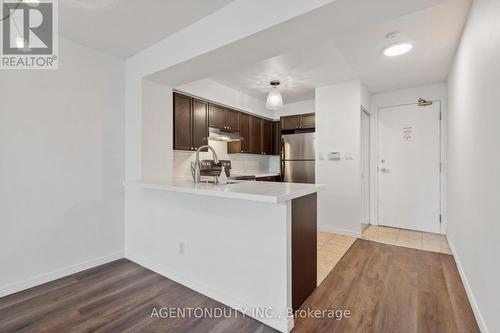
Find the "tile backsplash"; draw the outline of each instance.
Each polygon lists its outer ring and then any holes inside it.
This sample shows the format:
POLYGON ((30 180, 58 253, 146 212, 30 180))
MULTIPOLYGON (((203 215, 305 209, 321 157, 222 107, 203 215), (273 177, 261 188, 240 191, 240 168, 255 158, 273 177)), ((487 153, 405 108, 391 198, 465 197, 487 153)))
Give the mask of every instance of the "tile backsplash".
MULTIPOLYGON (((279 156, 260 155, 250 154, 227 154, 227 143, 219 141, 210 141, 210 144, 215 150, 219 159, 226 159, 231 161, 232 169, 230 174, 244 174, 251 175, 273 173, 279 173, 279 156)), ((174 177, 190 177, 190 162, 195 160, 195 153, 188 151, 174 151, 173 172, 174 177)), ((200 160, 205 159, 212 159, 212 152, 200 152, 200 160)))

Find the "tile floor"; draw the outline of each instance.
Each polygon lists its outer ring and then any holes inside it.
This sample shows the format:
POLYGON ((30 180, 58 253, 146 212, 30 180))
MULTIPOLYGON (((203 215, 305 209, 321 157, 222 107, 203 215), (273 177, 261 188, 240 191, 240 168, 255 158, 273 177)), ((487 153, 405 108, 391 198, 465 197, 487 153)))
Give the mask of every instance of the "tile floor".
POLYGON ((451 254, 451 251, 447 241, 446 237, 442 235, 416 231, 394 228, 370 225, 363 232, 362 238, 368 240, 374 241, 387 244, 417 249, 440 253, 451 254))
POLYGON ((324 232, 318 232, 317 249, 318 249, 317 256, 317 265, 318 269, 317 276, 317 285, 320 285, 324 279, 345 254, 356 239, 356 238, 324 232))
MULTIPOLYGON (((452 254, 445 236, 436 234, 394 228, 371 225, 363 231, 362 239, 388 244, 440 253, 452 254)), ((356 238, 324 232, 318 232, 317 249, 317 265, 318 269, 317 280, 318 287, 324 279, 340 260, 349 249, 356 239, 356 238)))

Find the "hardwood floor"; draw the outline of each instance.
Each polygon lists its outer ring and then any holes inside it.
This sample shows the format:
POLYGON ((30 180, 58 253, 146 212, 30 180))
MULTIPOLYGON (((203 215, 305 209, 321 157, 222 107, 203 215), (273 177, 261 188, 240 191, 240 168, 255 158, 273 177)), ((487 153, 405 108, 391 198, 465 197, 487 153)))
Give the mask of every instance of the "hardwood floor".
MULTIPOLYGON (((350 319, 339 320, 328 318, 296 318, 294 332, 473 332, 479 332, 453 259, 448 255, 392 246, 358 239, 347 253, 300 309, 321 309, 350 310, 350 319)), ((151 316, 153 309, 197 307, 230 309, 217 302, 125 259, 123 259, 20 292, 0 299, 0 332, 214 332, 277 332, 251 318, 240 315, 227 319, 210 319, 189 317, 164 319, 151 316)))
POLYGON ((446 333, 465 332, 470 333, 479 331, 453 258, 449 255, 389 245, 363 240, 357 240, 338 264, 309 298, 303 304, 301 308, 350 310, 351 315, 349 319, 340 320, 307 318, 295 321, 294 332, 413 332, 446 333))

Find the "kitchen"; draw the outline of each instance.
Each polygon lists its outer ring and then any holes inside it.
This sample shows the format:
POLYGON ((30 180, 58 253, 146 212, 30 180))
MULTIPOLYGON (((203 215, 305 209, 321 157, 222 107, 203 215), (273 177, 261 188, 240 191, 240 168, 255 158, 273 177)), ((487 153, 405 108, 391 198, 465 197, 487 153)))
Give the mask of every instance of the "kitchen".
MULTIPOLYGON (((171 109, 171 129, 158 134, 153 127, 147 127, 144 136, 173 133, 170 147, 162 147, 172 152, 172 178, 163 170, 162 180, 127 183, 127 202, 130 206, 126 226, 127 256, 142 265, 235 308, 247 308, 250 316, 258 309, 271 305, 273 316, 256 318, 281 331, 289 331, 293 325, 293 319, 286 314, 289 308, 297 309, 317 286, 316 251, 317 247, 316 194, 323 186, 314 184, 314 113, 308 112, 274 119, 268 116, 274 111, 260 101, 255 102, 261 114, 237 104, 230 104, 230 96, 239 96, 238 100, 254 100, 249 96, 241 99, 242 94, 210 80, 201 80, 168 92, 171 98, 165 98, 163 89, 156 96, 171 105, 155 104, 156 114, 147 109, 148 116, 165 116, 164 109, 171 109), (158 257, 159 253, 168 254, 167 265, 158 257), (241 263, 253 263, 251 273, 241 263), (261 245, 257 250, 251 246, 256 241, 261 245), (296 153, 305 152, 304 161, 296 153), (213 99, 215 89, 220 99, 213 99), (202 91, 212 91, 210 97, 202 91), (301 169, 300 164, 308 166, 301 169)), ((157 83, 148 82, 143 87, 157 88, 157 83)), ((156 164, 160 156, 156 154, 149 163, 156 164)), ((144 126, 159 123, 150 119, 144 126)))
POLYGON ((57 59, 55 68, 4 68, 0 62, 2 101, 0 112, 0 331, 78 332, 82 331, 179 332, 495 332, 500 330, 496 309, 499 270, 493 263, 497 252, 498 154, 498 114, 492 89, 498 87, 498 26, 500 11, 497 0, 321 0, 299 1, 203 0, 175 1, 0 0, 10 9, 0 28, 9 27, 11 34, 3 34, 9 50, 27 56, 37 35, 57 59), (40 14, 53 34, 42 33, 19 14, 21 10, 40 14), (154 317, 158 309, 175 310, 199 309, 203 316, 154 317), (216 310, 230 310, 230 317, 211 317, 216 310), (327 317, 325 311, 345 314, 337 318, 327 317))
MULTIPOLYGON (((225 161, 226 172, 228 179, 239 179, 263 181, 283 181, 301 183, 314 183, 314 139, 312 135, 299 135, 306 133, 314 133, 315 122, 313 113, 294 115, 283 117, 279 120, 263 118, 244 111, 238 111, 211 101, 207 101, 175 91, 174 96, 174 144, 173 148, 176 152, 185 151, 197 151, 198 147, 209 144, 215 148, 217 156, 230 158, 225 161), (291 167, 289 159, 312 161, 303 168, 291 167), (258 163, 253 168, 248 165, 252 159, 258 163), (242 154, 252 154, 252 156, 240 155, 242 154)), ((175 154, 175 163, 177 163, 175 176, 186 176, 180 169, 183 157, 191 154, 175 154)), ((201 174, 206 177, 210 170, 206 170, 207 174, 201 174)))

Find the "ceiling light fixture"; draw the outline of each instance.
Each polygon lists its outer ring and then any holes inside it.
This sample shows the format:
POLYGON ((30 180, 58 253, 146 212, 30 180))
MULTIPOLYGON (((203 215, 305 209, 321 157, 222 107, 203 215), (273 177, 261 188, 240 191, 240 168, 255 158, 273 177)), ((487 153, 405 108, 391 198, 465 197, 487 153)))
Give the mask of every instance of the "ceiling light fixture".
POLYGON ((282 108, 283 106, 283 100, 281 95, 277 87, 280 85, 280 81, 274 80, 269 83, 271 84, 272 88, 267 97, 266 105, 267 109, 272 110, 278 110, 282 108))
POLYGON ((383 51, 384 55, 391 57, 398 56, 406 53, 410 51, 413 47, 413 45, 409 43, 399 43, 386 47, 383 51))

